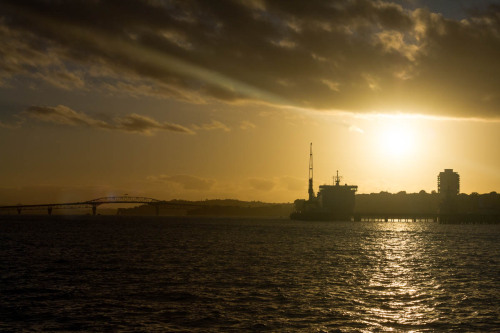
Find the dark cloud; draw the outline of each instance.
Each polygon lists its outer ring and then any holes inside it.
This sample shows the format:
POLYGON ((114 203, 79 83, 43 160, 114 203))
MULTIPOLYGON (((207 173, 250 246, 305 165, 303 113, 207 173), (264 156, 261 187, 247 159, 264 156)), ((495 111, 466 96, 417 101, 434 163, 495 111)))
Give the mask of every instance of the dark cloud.
MULTIPOLYGON (((400 5, 386 1, 364 0, 326 1, 321 0, 303 1, 228 0, 224 1, 181 0, 163 1, 13 1, 5 0, 0 5, 1 18, 0 25, 0 85, 19 75, 38 77, 43 81, 69 89, 83 89, 99 82, 108 88, 130 93, 181 99, 199 103, 208 98, 231 102, 246 100, 319 109, 335 109, 358 112, 380 111, 385 112, 398 111, 460 116, 498 117, 500 109, 500 61, 500 9, 497 5, 477 7, 462 21, 451 19, 425 9, 405 9, 400 5)), ((136 119, 131 119, 124 124, 144 124, 136 119)))
POLYGON ((200 177, 189 175, 161 175, 159 176, 149 177, 150 180, 163 183, 171 183, 179 185, 186 190, 210 190, 216 182, 211 179, 200 178, 200 177))
POLYGON ((59 105, 55 107, 41 106, 30 106, 24 113, 30 117, 38 120, 62 125, 87 127, 136 133, 150 135, 159 130, 193 134, 194 132, 187 128, 180 125, 164 122, 160 122, 149 117, 133 114, 115 118, 113 123, 108 122, 94 118, 82 112, 75 111, 70 108, 63 105, 59 105))
POLYGON ((194 132, 187 128, 183 126, 177 124, 173 124, 165 122, 161 123, 153 119, 148 117, 135 114, 131 114, 124 117, 115 119, 116 124, 115 127, 117 129, 129 132, 134 132, 147 134, 151 134, 152 131, 161 130, 177 132, 184 133, 194 134, 194 132))

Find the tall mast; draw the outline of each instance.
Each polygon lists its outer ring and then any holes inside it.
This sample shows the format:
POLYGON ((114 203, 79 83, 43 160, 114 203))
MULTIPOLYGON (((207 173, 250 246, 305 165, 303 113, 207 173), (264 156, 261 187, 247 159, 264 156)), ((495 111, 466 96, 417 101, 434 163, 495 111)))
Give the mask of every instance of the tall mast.
POLYGON ((334 179, 335 181, 335 185, 338 186, 339 186, 339 185, 341 178, 340 176, 339 178, 338 169, 336 172, 336 177, 334 179))
POLYGON ((310 150, 309 169, 309 186, 308 188, 309 200, 311 200, 315 198, 313 187, 313 158, 312 147, 312 143, 310 143, 310 150))

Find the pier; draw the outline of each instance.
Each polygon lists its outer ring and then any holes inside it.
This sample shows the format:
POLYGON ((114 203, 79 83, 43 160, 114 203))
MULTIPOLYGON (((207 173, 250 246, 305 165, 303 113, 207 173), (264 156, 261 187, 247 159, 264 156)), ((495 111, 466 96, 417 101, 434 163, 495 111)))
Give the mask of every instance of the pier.
POLYGON ((500 224, 500 214, 459 213, 453 214, 388 214, 378 213, 368 214, 362 213, 364 214, 355 214, 352 218, 353 221, 358 222, 437 222, 441 224, 500 224))
POLYGON ((361 213, 353 215, 353 220, 357 222, 424 222, 435 222, 439 221, 439 214, 433 214, 417 213, 409 214, 399 213, 395 214, 389 213, 361 213))

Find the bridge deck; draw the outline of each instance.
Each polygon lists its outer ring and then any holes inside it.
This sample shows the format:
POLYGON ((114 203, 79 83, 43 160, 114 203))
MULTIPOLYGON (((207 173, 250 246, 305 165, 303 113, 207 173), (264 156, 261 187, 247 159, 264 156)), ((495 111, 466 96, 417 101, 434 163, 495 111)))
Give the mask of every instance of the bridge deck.
POLYGON ((16 210, 19 215, 24 210, 41 210, 46 209, 49 215, 51 215, 53 209, 72 209, 91 208, 93 215, 96 215, 97 207, 104 204, 132 204, 136 203, 141 204, 146 204, 155 206, 157 214, 159 214, 159 205, 180 206, 200 206, 195 204, 170 202, 146 197, 114 196, 112 197, 104 197, 86 201, 79 202, 59 203, 33 204, 23 205, 25 204, 14 205, 0 206, 0 211, 12 210, 16 210))

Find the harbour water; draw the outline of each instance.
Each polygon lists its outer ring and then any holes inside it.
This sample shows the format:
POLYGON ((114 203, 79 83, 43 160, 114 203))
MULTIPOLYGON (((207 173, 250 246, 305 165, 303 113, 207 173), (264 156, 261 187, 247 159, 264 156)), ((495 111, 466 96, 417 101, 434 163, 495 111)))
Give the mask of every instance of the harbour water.
POLYGON ((13 216, 0 218, 0 331, 78 331, 239 332, 243 331, 302 332, 358 332, 391 331, 433 332, 438 331, 469 332, 500 331, 500 225, 441 225, 429 222, 386 223, 364 222, 309 222, 263 219, 198 218, 102 216, 73 218, 13 216))

